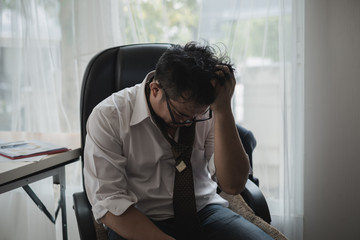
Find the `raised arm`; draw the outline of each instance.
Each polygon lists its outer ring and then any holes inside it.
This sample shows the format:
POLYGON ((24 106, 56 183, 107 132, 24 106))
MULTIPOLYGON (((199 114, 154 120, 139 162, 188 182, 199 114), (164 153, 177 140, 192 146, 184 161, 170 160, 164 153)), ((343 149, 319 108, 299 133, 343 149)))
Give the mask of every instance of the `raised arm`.
POLYGON ((214 103, 211 106, 214 113, 214 132, 215 138, 214 155, 214 159, 216 170, 216 176, 220 186, 223 191, 229 194, 239 194, 244 188, 248 177, 249 169, 249 161, 238 134, 231 108, 231 98, 232 98, 236 82, 233 74, 227 66, 221 65, 218 72, 219 78, 225 79, 222 84, 220 81, 214 79, 213 84, 215 87, 217 96, 214 103))

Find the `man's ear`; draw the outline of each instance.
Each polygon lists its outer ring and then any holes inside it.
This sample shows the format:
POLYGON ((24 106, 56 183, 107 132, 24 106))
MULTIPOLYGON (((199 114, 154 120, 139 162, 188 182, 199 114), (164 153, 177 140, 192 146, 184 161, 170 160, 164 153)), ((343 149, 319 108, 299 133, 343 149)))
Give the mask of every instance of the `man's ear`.
POLYGON ((159 83, 157 81, 153 81, 149 84, 150 90, 150 94, 154 96, 154 97, 158 97, 156 96, 161 92, 161 88, 159 83))

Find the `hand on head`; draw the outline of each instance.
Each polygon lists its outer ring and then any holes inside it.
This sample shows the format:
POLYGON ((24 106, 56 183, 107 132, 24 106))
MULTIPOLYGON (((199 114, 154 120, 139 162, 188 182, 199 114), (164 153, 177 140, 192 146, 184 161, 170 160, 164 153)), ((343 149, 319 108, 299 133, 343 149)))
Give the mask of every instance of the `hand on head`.
POLYGON ((216 73, 218 77, 217 79, 212 79, 211 82, 215 89, 215 96, 216 96, 215 100, 211 105, 211 109, 215 112, 222 111, 231 110, 231 99, 233 95, 236 83, 236 82, 232 69, 225 65, 217 65, 218 70, 216 73))

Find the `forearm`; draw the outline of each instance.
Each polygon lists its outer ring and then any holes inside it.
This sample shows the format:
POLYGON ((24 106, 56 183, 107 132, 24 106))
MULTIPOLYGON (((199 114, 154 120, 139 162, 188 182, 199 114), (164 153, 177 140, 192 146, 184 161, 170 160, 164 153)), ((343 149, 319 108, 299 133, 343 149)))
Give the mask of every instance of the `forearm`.
POLYGON ((116 216, 109 212, 108 211, 101 220, 102 224, 103 223, 121 236, 127 239, 132 240, 140 239, 141 240, 145 239, 152 240, 150 239, 159 240, 173 240, 173 238, 167 235, 163 232, 149 219, 143 214, 134 207, 130 206, 122 215, 116 216))
POLYGON ((244 149, 239 136, 231 109, 228 109, 214 114, 215 120, 214 133, 215 135, 214 158, 216 170, 216 175, 220 186, 223 191, 229 194, 239 194, 244 188, 248 178, 249 168, 249 164, 248 157, 244 149))

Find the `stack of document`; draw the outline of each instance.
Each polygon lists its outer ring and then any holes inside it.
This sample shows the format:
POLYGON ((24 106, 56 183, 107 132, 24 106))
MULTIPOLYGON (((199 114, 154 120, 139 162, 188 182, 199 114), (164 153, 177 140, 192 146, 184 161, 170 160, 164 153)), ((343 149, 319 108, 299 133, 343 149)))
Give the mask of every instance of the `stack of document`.
POLYGON ((26 158, 41 155, 45 155, 63 152, 67 151, 70 149, 64 147, 44 142, 37 140, 28 140, 26 141, 9 142, 1 143, 0 146, 0 155, 6 157, 6 158, 15 159, 26 158))

